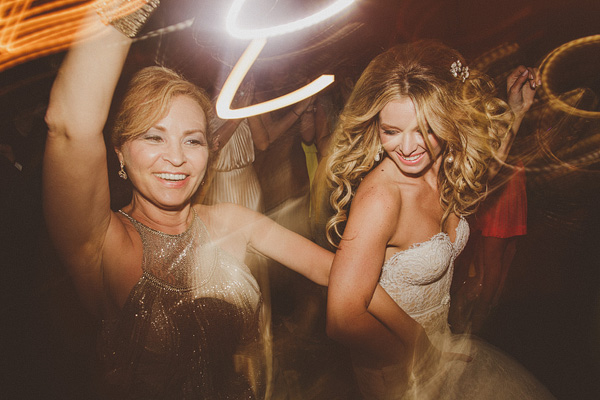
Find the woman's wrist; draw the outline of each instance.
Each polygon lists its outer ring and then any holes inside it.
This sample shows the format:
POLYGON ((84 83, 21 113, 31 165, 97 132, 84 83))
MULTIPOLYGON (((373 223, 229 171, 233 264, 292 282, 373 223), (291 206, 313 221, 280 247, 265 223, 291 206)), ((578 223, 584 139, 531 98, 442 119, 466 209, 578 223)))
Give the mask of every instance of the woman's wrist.
POLYGON ((132 38, 136 36, 142 28, 145 23, 150 16, 160 4, 160 0, 139 0, 135 1, 123 0, 106 0, 101 2, 96 2, 96 11, 105 25, 111 25, 120 32, 126 36, 132 38))

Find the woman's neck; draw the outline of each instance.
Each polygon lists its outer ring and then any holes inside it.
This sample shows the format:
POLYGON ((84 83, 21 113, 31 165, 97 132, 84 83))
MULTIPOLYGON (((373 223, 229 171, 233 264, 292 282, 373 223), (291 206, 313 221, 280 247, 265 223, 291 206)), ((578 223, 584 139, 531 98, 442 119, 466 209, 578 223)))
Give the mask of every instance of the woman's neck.
POLYGON ((141 199, 134 194, 132 201, 126 206, 122 210, 138 221, 151 228, 167 234, 178 234, 184 232, 190 225, 194 217, 194 212, 190 203, 184 204, 181 208, 171 210, 163 209, 144 199, 141 199))

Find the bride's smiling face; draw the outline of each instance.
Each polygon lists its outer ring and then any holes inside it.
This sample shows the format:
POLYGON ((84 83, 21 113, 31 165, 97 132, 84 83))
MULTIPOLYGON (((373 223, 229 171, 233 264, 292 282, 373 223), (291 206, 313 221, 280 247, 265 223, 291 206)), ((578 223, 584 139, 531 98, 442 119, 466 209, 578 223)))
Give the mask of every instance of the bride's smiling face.
POLYGON ((424 133, 420 131, 413 101, 405 97, 399 100, 391 101, 384 106, 379 115, 380 137, 383 148, 389 157, 404 174, 418 176, 430 168, 441 155, 441 147, 439 141, 433 133, 429 132, 424 133), (429 151, 423 134, 427 135, 433 154, 429 151))

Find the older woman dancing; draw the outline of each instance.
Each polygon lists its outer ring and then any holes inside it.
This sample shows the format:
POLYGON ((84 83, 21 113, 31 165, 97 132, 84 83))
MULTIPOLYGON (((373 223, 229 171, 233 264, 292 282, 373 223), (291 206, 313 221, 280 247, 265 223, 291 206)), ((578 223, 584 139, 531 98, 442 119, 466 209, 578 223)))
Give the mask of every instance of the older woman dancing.
POLYGON ((159 67, 144 68, 133 77, 117 114, 112 135, 112 141, 121 166, 118 176, 131 182, 133 193, 130 203, 117 212, 111 211, 107 161, 103 132, 112 99, 131 41, 115 28, 129 29, 118 17, 108 19, 113 25, 104 25, 98 15, 91 13, 77 43, 69 52, 54 83, 46 118, 49 129, 44 160, 44 206, 49 232, 84 301, 104 321, 101 344, 104 369, 103 386, 107 395, 117 398, 253 398, 262 395, 250 384, 261 377, 244 375, 236 366, 239 353, 249 354, 259 341, 258 325, 261 295, 255 280, 243 261, 249 249, 274 259, 321 285, 327 284, 332 255, 303 237, 281 227, 259 213, 234 204, 192 205, 192 198, 202 182, 211 158, 211 135, 207 122, 212 105, 204 92, 172 71, 159 67), (91 38, 85 32, 96 32, 91 38))

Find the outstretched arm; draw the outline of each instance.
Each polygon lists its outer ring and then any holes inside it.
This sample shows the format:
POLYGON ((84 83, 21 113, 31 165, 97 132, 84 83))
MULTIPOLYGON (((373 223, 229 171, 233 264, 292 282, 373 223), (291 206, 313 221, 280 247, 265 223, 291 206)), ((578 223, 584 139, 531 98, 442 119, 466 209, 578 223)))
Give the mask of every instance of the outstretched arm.
POLYGON ((77 285, 83 292, 101 283, 100 261, 103 242, 111 217, 105 146, 102 131, 107 118, 114 90, 130 45, 130 40, 110 26, 104 26, 95 12, 91 11, 83 21, 75 43, 66 56, 52 88, 46 119, 49 130, 46 144, 43 169, 44 210, 49 231, 59 253, 74 274, 77 285))
POLYGON ((329 279, 329 274, 333 258, 333 254, 304 237, 283 227, 264 215, 241 206, 233 204, 222 204, 218 206, 219 222, 227 226, 224 232, 238 232, 244 236, 243 251, 246 252, 246 244, 262 255, 270 258, 299 273, 316 283, 323 286, 327 286, 329 279))

